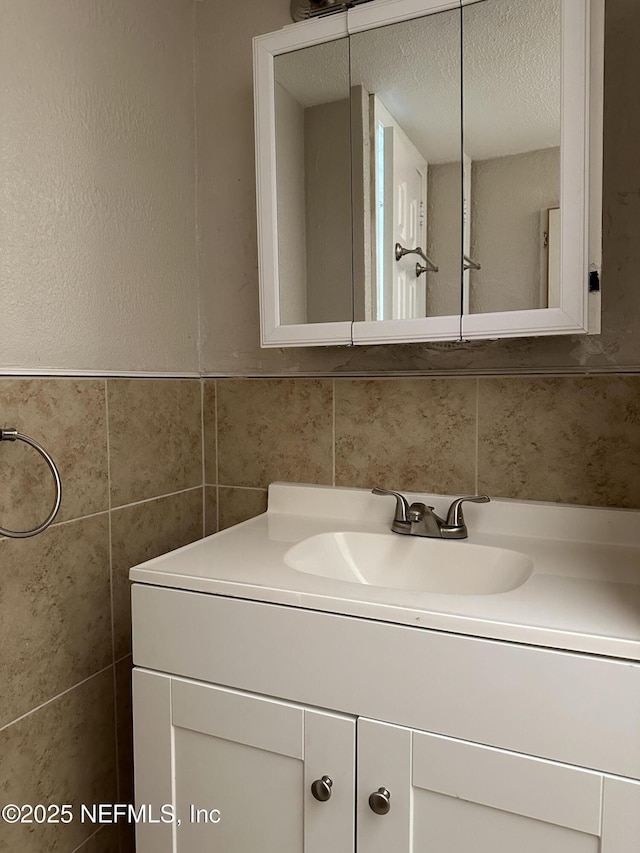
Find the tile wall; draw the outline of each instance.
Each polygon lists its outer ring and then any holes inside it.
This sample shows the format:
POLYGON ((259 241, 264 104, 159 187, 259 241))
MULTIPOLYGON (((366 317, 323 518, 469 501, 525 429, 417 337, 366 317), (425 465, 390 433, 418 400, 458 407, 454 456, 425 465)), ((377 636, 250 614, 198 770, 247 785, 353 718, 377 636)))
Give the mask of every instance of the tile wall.
MULTIPOLYGON (((14 426, 42 443, 58 463, 63 483, 63 502, 55 524, 43 534, 26 540, 0 538, 0 789, 5 803, 61 803, 130 802, 132 793, 130 669, 131 649, 128 567, 203 536, 201 381, 197 380, 0 379, 0 416, 3 426, 14 426)), ((18 441, 0 445, 0 526, 15 529, 27 529, 46 517, 54 497, 51 477, 37 453, 18 441)), ((0 826, 0 850, 4 853, 72 853, 128 853, 134 848, 130 831, 106 826, 94 834, 95 827, 75 821, 70 826, 0 826)))
POLYGON ((265 510, 268 483, 277 480, 461 494, 480 492, 499 497, 640 509, 640 376, 613 376, 393 378, 349 379, 205 379, 205 480, 208 504, 213 507, 217 497, 220 528, 265 510))
MULTIPOLYGON (((57 522, 44 534, 29 540, 0 539, 0 787, 6 802, 126 802, 132 797, 131 740, 129 566, 265 511, 268 483, 279 480, 463 494, 478 491, 498 496, 640 509, 640 376, 399 378, 146 380, 142 379, 0 379, 1 425, 15 426, 43 443, 59 464, 65 491, 57 522)), ((0 525, 27 528, 46 515, 52 498, 49 474, 31 449, 18 443, 0 445, 0 525)), ((93 835, 91 825, 18 828, 0 824, 0 852, 129 853, 134 849, 130 831, 106 826, 93 835)))

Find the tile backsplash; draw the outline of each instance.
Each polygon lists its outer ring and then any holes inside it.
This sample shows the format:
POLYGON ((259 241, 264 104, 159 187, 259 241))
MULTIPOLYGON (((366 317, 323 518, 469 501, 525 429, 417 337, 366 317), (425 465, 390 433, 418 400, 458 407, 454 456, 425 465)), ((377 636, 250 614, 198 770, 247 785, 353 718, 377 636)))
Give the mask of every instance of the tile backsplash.
MULTIPOLYGON (((0 379, 1 425, 14 426, 44 444, 60 466, 63 484, 63 506, 54 526, 30 540, 0 539, 0 788, 8 801, 127 802, 132 796, 130 668, 132 664, 128 570, 131 566, 265 511, 268 483, 278 480, 462 494, 480 491, 493 496, 640 509, 640 375, 538 377, 191 379, 0 379)), ((30 527, 47 514, 52 498, 49 473, 33 450, 18 443, 0 444, 0 526, 30 527)), ((0 826, 0 851, 128 853, 134 848, 131 831, 73 825, 35 833, 0 826)))
POLYGON ((609 376, 603 377, 481 379, 478 384, 478 488, 491 494, 529 500, 541 500, 614 507, 640 508, 640 376, 609 376))
POLYGON ((335 382, 335 485, 441 492, 471 492, 475 486, 476 380, 467 378, 435 379, 410 378, 394 380, 341 380, 335 382))
POLYGON ((205 410, 206 485, 217 488, 220 527, 265 510, 267 483, 278 480, 459 494, 485 492, 497 497, 640 509, 640 375, 600 375, 588 377, 497 377, 313 379, 205 379, 205 395, 216 402, 205 410))
POLYGON ((296 480, 330 484, 332 480, 332 380, 314 379, 297 380, 279 379, 255 379, 238 381, 218 381, 217 388, 218 479, 220 484, 264 489, 275 479, 296 480))

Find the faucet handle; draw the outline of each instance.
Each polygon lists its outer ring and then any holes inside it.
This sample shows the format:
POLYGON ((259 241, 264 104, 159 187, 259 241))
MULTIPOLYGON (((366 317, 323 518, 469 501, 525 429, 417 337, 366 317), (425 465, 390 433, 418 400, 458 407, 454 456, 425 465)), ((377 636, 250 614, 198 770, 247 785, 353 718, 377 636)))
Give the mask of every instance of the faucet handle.
POLYGON ((409 506, 408 502, 404 495, 396 491, 388 490, 377 487, 371 490, 373 495, 390 495, 396 497, 396 510, 394 518, 394 522, 408 523, 409 506))
POLYGON ((453 501, 448 511, 446 523, 448 527, 452 527, 461 528, 465 526, 464 518, 462 509, 462 505, 465 501, 476 503, 485 503, 490 502, 490 498, 486 495, 481 495, 477 496, 464 496, 453 501))

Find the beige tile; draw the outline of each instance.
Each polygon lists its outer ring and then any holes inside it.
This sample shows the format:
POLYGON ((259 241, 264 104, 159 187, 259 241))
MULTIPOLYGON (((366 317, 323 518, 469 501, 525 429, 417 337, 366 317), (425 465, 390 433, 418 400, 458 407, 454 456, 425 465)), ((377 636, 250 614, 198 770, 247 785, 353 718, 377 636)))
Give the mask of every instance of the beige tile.
POLYGON ((476 380, 455 378, 451 379, 414 378, 381 380, 336 380, 336 485, 370 488, 376 487, 458 494, 473 492, 475 484, 475 442, 476 380))
POLYGON ((117 825, 105 825, 95 834, 88 839, 77 851, 77 853, 123 853, 120 849, 118 829, 117 825))
POLYGON ((216 386, 217 380, 204 380, 203 403, 204 447, 204 453, 205 485, 217 485, 217 450, 216 386))
POLYGON ((80 804, 116 802, 113 671, 111 667, 15 723, 0 731, 0 789, 3 801, 10 803, 72 804, 76 817, 71 824, 29 825, 0 825, 0 850, 7 853, 48 853, 52 851, 72 851, 97 828, 79 820, 80 804))
POLYGON ((108 381, 109 441, 112 506, 117 506, 172 493, 202 484, 201 409, 201 393, 199 380, 168 380, 117 379, 108 381))
POLYGON ((132 566, 165 553, 202 537, 203 523, 202 488, 191 490, 112 511, 111 525, 112 533, 112 568, 114 635, 116 661, 131 652, 131 619, 129 570, 132 566))
POLYGON ((267 500, 268 494, 267 490, 257 489, 220 487, 219 492, 220 514, 220 530, 227 528, 265 512, 267 508, 267 500))
MULTIPOLYGON (((42 444, 57 465, 62 479, 63 497, 57 521, 88 515, 108 508, 108 490, 104 380, 35 379, 0 379, 0 427, 14 427, 42 444)), ((48 515, 53 505, 55 493, 52 475, 43 459, 33 448, 22 442, 3 442, 0 446, 0 469, 2 473, 2 488, 0 492, 0 526, 11 529, 29 529, 41 523, 48 515)))
POLYGON ((332 483, 332 381, 308 379, 254 380, 219 380, 217 384, 218 416, 219 483, 229 486, 243 486, 265 488, 273 481, 332 483))
POLYGON ((205 535, 210 535, 218 531, 217 489, 216 487, 206 486, 205 489, 205 535))
POLYGON ((111 663, 111 642, 108 518, 106 514, 53 526, 39 536, 24 540, 4 539, 0 541, 0 674, 0 727, 111 663))
POLYGON ((640 508, 640 377, 602 376, 598 377, 510 378, 481 379, 479 389, 479 489, 491 495, 515 498, 607 506, 640 508))

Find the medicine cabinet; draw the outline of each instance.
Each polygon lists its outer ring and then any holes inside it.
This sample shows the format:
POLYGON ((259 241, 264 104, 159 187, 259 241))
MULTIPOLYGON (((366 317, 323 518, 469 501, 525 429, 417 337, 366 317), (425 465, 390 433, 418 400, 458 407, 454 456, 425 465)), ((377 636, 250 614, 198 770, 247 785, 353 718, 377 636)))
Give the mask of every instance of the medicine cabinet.
POLYGON ((603 0, 375 0, 254 38, 254 68, 261 336, 262 347, 439 341, 599 332, 601 247, 603 0))

